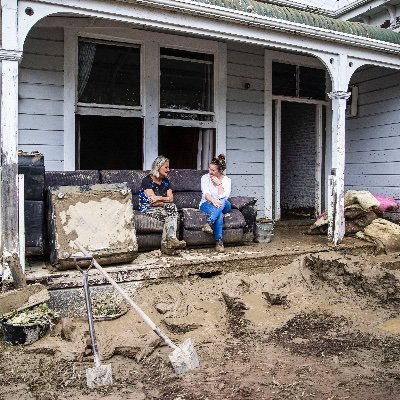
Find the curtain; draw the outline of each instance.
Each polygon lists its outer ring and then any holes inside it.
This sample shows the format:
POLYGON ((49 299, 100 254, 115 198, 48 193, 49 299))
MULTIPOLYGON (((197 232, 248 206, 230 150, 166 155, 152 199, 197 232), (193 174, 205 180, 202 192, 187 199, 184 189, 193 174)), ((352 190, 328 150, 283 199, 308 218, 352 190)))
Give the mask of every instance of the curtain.
POLYGON ((91 42, 79 41, 78 68, 78 102, 81 97, 84 91, 89 79, 95 56, 96 50, 96 44, 91 42))
POLYGON ((214 155, 214 129, 200 129, 199 136, 198 150, 197 157, 197 169, 207 169, 210 162, 214 155))

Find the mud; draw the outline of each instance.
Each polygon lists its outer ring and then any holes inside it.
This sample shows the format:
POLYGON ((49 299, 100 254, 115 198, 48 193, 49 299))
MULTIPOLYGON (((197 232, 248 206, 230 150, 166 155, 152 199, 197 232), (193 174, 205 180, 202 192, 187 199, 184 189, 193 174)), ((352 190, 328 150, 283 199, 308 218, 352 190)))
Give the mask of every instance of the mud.
POLYGON ((253 265, 246 270, 195 275, 173 280, 164 279, 140 288, 133 294, 134 299, 155 322, 178 344, 186 338, 192 338, 200 359, 200 367, 180 377, 174 374, 167 355, 171 352, 131 310, 116 320, 95 323, 99 349, 103 360, 112 365, 114 385, 90 391, 86 386, 85 370, 94 366, 88 340, 87 323, 84 319, 64 318, 49 335, 30 346, 19 348, 1 344, 0 363, 0 398, 9 400, 42 399, 161 399, 165 400, 232 399, 397 399, 400 387, 400 318, 398 308, 400 296, 400 273, 395 256, 352 256, 331 251, 301 257, 272 271, 266 271, 253 265))

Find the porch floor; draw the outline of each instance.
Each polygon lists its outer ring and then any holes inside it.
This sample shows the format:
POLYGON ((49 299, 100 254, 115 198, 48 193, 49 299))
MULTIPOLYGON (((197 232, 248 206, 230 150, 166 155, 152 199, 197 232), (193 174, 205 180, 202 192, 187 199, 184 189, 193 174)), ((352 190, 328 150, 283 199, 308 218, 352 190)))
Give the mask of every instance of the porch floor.
MULTIPOLYGON (((271 271, 277 267, 288 264, 296 258, 305 254, 329 251, 333 249, 326 236, 305 234, 307 227, 302 224, 298 225, 293 221, 287 221, 275 225, 274 236, 270 243, 254 244, 243 246, 226 246, 226 253, 216 253, 213 248, 191 248, 181 251, 178 256, 166 256, 161 254, 159 250, 141 253, 132 263, 106 266, 106 270, 117 282, 124 283, 159 279, 178 278, 198 274, 206 276, 229 271, 248 269, 271 271)), ((28 283, 39 282, 51 289, 57 289, 81 287, 82 275, 76 270, 58 270, 47 261, 30 261, 26 269, 28 283)), ((343 243, 335 249, 356 255, 372 250, 373 245, 352 237, 345 237, 343 243)), ((107 282, 98 271, 93 270, 90 275, 90 285, 100 285, 107 282)))

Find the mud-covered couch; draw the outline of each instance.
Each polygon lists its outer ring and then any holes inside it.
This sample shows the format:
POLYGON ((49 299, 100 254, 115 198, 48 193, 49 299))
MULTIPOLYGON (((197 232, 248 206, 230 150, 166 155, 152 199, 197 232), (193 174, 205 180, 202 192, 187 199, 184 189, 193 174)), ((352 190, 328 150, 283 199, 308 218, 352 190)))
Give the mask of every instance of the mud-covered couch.
MULTIPOLYGON (((135 217, 135 224, 138 243, 140 251, 160 248, 163 223, 138 212, 138 195, 143 177, 147 175, 149 171, 131 170, 105 170, 101 171, 94 170, 84 171, 45 171, 45 188, 69 185, 80 186, 104 183, 121 183, 126 182, 132 193, 132 200, 135 217)), ((187 246, 197 246, 213 244, 214 240, 211 236, 201 231, 201 227, 206 223, 207 215, 198 209, 198 205, 201 198, 201 176, 208 172, 196 170, 171 170, 169 176, 174 194, 174 201, 180 213, 179 230, 179 237, 187 242, 187 246)), ((252 197, 231 197, 232 211, 225 216, 223 228, 223 239, 226 244, 250 242, 254 239, 254 229, 256 217, 256 199, 252 197)))

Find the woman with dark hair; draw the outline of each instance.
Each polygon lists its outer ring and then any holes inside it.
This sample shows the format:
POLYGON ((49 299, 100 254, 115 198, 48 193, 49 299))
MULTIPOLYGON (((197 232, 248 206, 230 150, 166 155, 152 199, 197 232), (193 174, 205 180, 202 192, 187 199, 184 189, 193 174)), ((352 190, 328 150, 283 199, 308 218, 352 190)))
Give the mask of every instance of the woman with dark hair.
POLYGON ((231 212, 231 204, 228 200, 231 190, 231 179, 227 177, 224 173, 226 166, 225 156, 221 153, 217 158, 213 158, 209 165, 209 173, 202 176, 201 180, 202 198, 199 205, 199 209, 208 214, 207 222, 202 229, 205 233, 213 234, 216 242, 216 252, 224 252, 224 247, 222 239, 222 230, 224 214, 231 212))
POLYGON ((171 184, 168 178, 169 168, 169 159, 161 155, 153 161, 150 173, 142 180, 141 189, 139 196, 139 211, 145 213, 151 217, 164 222, 161 245, 161 251, 166 254, 172 255, 176 254, 176 249, 184 249, 187 242, 178 240, 176 235, 178 220, 178 213, 176 205, 173 202, 173 194, 171 184))

